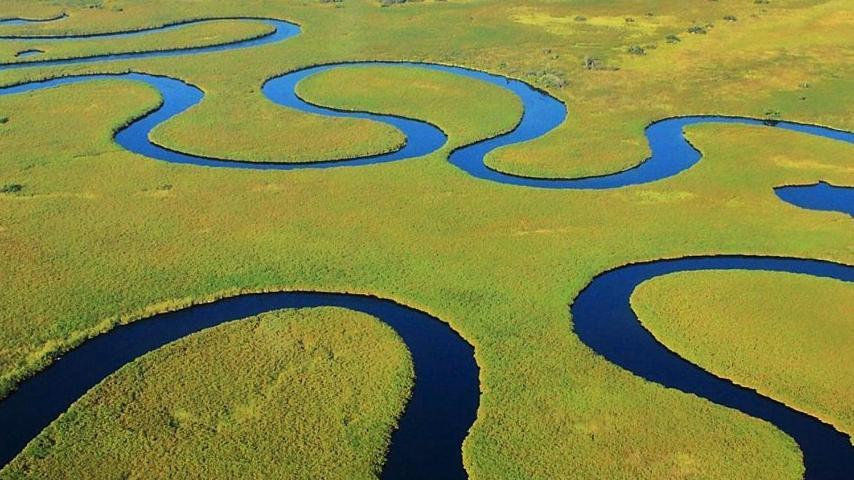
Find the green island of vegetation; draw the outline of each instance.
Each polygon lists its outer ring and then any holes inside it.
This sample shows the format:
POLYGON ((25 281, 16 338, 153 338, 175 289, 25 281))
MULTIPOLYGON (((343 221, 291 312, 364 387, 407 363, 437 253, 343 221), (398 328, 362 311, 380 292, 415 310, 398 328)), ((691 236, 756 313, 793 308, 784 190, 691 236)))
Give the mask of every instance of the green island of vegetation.
POLYGON ((854 362, 854 351, 850 348, 854 339, 854 288, 846 282, 789 274, 762 272, 718 272, 673 273, 645 282, 632 295, 632 305, 644 325, 664 344, 685 358, 719 375, 791 405, 833 424, 841 431, 851 434, 854 430, 854 414, 849 403, 854 396, 854 378, 850 370, 840 367, 854 362))
POLYGON ((269 313, 208 329, 171 344, 128 364, 77 401, 60 419, 45 430, 2 473, 1 478, 193 478, 374 478, 382 463, 391 430, 408 397, 413 377, 412 363, 406 347, 391 328, 366 315, 338 309, 324 308, 269 313))
MULTIPOLYGON (((779 201, 772 187, 821 181, 854 185, 850 145, 775 129, 729 125, 691 126, 686 135, 705 157, 696 167, 664 181, 607 191, 552 191, 500 185, 471 178, 446 162, 449 149, 514 127, 522 107, 513 97, 487 84, 416 69, 369 67, 323 73, 298 86, 307 100, 340 108, 367 109, 424 119, 441 127, 450 136, 446 147, 422 158, 365 167, 283 172, 204 168, 154 161, 122 150, 112 139, 116 129, 160 104, 156 90, 123 80, 104 80, 0 98, 0 354, 0 397, 86 338, 155 313, 248 291, 305 290, 375 293, 442 318, 476 349, 481 391, 477 420, 461 448, 470 478, 801 478, 802 456, 793 440, 770 424, 690 395, 645 381, 604 360, 575 337, 566 306, 595 275, 626 263, 690 255, 741 254, 792 256, 854 264, 854 223, 844 214, 804 210, 779 201)), ((687 2, 681 0, 612 2, 490 1, 407 2, 384 7, 376 0, 313 1, 7 0, 0 4, 0 17, 48 18, 67 11, 62 22, 2 26, 3 33, 85 33, 140 29, 196 18, 251 16, 287 19, 303 26, 302 34, 285 42, 214 54, 0 70, 0 86, 70 74, 138 71, 179 78, 204 90, 204 101, 152 132, 157 143, 202 155, 259 162, 307 162, 384 152, 399 147, 404 138, 389 126, 362 120, 322 118, 282 108, 262 97, 264 80, 309 65, 358 60, 425 61, 466 66, 526 80, 568 104, 566 123, 537 141, 501 149, 486 159, 492 168, 516 174, 569 177, 607 173, 636 165, 647 156, 643 127, 664 116, 704 113, 774 117, 853 129, 854 64, 849 61, 853 22, 845 0, 803 0, 687 2)), ((1 475, 48 475, 73 466, 84 476, 115 472, 96 459, 71 439, 57 444, 51 456, 38 460, 44 439, 63 434, 108 447, 123 434, 120 425, 98 423, 110 406, 140 397, 159 409, 134 408, 135 432, 169 432, 162 399, 184 402, 186 410, 235 402, 234 363, 200 371, 181 358, 188 353, 210 359, 228 356, 251 373, 239 385, 265 385, 267 373, 298 374, 313 386, 345 377, 348 389, 375 389, 352 401, 372 407, 371 430, 324 429, 308 441, 315 446, 359 434, 365 442, 310 464, 277 463, 252 466, 312 476, 305 468, 340 468, 341 477, 373 475, 408 386, 404 348, 389 332, 346 314, 323 310, 323 323, 311 313, 264 316, 201 333, 136 361, 86 395, 1 475), (334 365, 292 349, 282 337, 311 336, 319 346, 347 355, 366 343, 394 356, 334 365), (267 347, 239 347, 254 338, 267 347), (281 322, 281 333, 259 327, 281 322)), ((188 468, 196 465, 206 426, 226 419, 212 410, 201 425, 162 445, 132 444, 116 467, 188 468), (174 446, 168 462, 154 463, 174 446)), ((128 47, 165 48, 251 36, 261 31, 256 23, 235 21, 151 34, 150 44, 127 40, 128 47)), ((262 442, 257 458, 284 448, 275 438, 292 438, 282 423, 257 421, 252 428, 232 430, 233 442, 262 442)), ((267 419, 295 413, 318 425, 342 417, 339 409, 293 403, 267 419)), ((762 293, 729 275, 714 284, 744 299, 733 308, 745 307, 762 293)), ((106 42, 87 40, 61 54, 84 56, 114 50, 106 42)), ((804 380, 825 378, 824 371, 804 362, 804 380)), ((235 464, 211 462, 209 472, 228 474, 235 464)), ((13 55, 17 41, 2 40, 0 55, 13 55)), ((813 413, 833 419, 836 402, 813 413)), ((820 398, 793 397, 798 406, 820 398)), ((779 309, 798 308, 783 299, 779 309)))

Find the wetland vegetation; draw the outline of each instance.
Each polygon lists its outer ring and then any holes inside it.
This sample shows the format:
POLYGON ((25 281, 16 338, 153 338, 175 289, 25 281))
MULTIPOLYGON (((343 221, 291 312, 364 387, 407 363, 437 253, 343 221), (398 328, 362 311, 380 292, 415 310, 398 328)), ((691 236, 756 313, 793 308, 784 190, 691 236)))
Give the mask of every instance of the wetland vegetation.
MULTIPOLYGON (((819 258, 852 265, 854 224, 846 214, 799 209, 776 198, 773 186, 825 182, 854 185, 851 144, 758 126, 706 125, 689 127, 687 137, 705 156, 696 167, 664 181, 602 192, 546 191, 495 184, 471 178, 446 163, 450 148, 512 128, 522 111, 513 95, 473 80, 393 67, 367 67, 321 74, 299 86, 309 101, 339 108, 374 109, 430 121, 448 133, 448 145, 423 158, 367 167, 285 172, 242 171, 174 165, 133 155, 114 144, 113 131, 160 104, 157 92, 146 85, 106 80, 0 97, 0 153, 0 312, 0 396, 86 338, 157 312, 242 292, 287 289, 379 293, 440 317, 476 348, 482 394, 478 417, 462 448, 466 470, 472 478, 799 478, 804 468, 793 440, 768 423, 636 377, 603 359, 575 337, 566 306, 596 274, 628 263, 663 258, 731 253, 819 258)), ((157 142, 196 153, 253 160, 307 161, 360 156, 394 149, 404 140, 397 131, 367 120, 322 118, 278 107, 259 92, 266 79, 309 65, 358 60, 410 60, 462 65, 525 80, 568 104, 568 121, 540 140, 497 150, 486 159, 491 168, 510 173, 549 177, 600 175, 635 165, 647 156, 644 126, 663 117, 700 113, 753 116, 776 111, 780 118, 852 130, 851 14, 845 1, 704 2, 646 1, 576 3, 504 1, 409 2, 384 8, 375 0, 196 2, 114 0, 38 2, 9 0, 0 5, 0 17, 47 18, 68 12, 61 22, 0 26, 3 35, 116 32, 154 27, 188 19, 242 16, 281 18, 301 24, 304 33, 286 42, 201 55, 2 70, 0 84, 8 85, 60 75, 136 71, 179 78, 204 90, 205 101, 153 132, 157 142)), ((74 438, 90 438, 141 468, 153 452, 182 452, 162 475, 199 468, 198 441, 222 422, 226 404, 279 372, 305 379, 305 391, 336 378, 371 378, 352 387, 373 389, 352 405, 371 406, 371 429, 340 428, 341 410, 310 404, 261 413, 280 417, 295 411, 320 430, 283 458, 264 457, 265 471, 306 473, 309 467, 354 476, 370 476, 407 391, 405 348, 386 331, 363 317, 351 344, 347 328, 323 321, 351 315, 327 310, 303 313, 302 324, 287 316, 253 320, 187 338, 139 360, 89 393, 45 433, 45 439, 62 434, 53 456, 38 461, 39 443, 2 472, 2 476, 60 476, 70 458, 93 458, 83 472, 114 472, 74 438), (133 438, 170 429, 165 404, 176 400, 206 411, 186 434, 153 450, 133 438), (293 351, 294 344, 257 326, 281 321, 289 340, 305 335, 353 360, 342 366, 293 351), (307 444, 361 434, 348 451, 301 466, 286 461, 307 444), (234 364, 214 364, 200 375, 181 359, 184 352, 200 359, 227 358, 253 369, 235 385, 234 364), (352 349, 366 345, 391 355, 373 361, 352 349), (110 415, 106 398, 139 414, 110 415), (152 409, 134 409, 133 398, 151 401, 152 409)), ((661 323, 686 358, 790 401, 848 430, 851 398, 831 402, 834 392, 806 392, 808 385, 829 378, 819 346, 842 338, 833 322, 804 349, 816 355, 789 367, 803 370, 802 384, 789 390, 782 371, 758 379, 726 366, 761 344, 783 349, 800 330, 764 339, 761 330, 773 318, 756 315, 754 343, 731 342, 723 358, 693 342, 692 315, 659 298, 641 320, 661 323), (655 311, 677 312, 661 320, 655 311)), ((233 20, 126 40, 128 49, 189 46, 264 33, 257 23, 233 20)), ((755 313, 752 301, 802 288, 777 274, 760 282, 732 277, 680 282, 680 295, 701 294, 707 284, 740 297, 733 308, 755 313)), ((92 38, 46 54, 77 56, 116 51, 111 43, 92 38)), ((279 423, 231 431, 235 436, 288 435, 279 423)), ((0 40, 4 62, 39 40, 0 40)), ((843 312, 852 286, 829 287, 827 295, 843 312)), ((731 326, 705 325, 706 332, 729 337, 731 326)), ((783 299, 776 312, 809 314, 783 299)), ((234 465, 224 462, 205 471, 227 474, 234 465)), ((709 312, 721 306, 704 296, 709 312)))

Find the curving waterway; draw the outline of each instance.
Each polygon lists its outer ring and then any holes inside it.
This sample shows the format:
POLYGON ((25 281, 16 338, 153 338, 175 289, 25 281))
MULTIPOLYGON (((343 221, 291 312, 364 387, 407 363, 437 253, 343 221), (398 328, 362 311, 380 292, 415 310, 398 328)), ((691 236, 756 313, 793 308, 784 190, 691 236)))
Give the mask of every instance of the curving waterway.
POLYGON ((645 379, 692 394, 770 422, 791 436, 802 449, 807 479, 850 479, 854 469, 854 450, 849 436, 838 431, 832 426, 749 389, 714 375, 687 361, 660 343, 639 321, 630 304, 631 294, 639 284, 656 277, 678 272, 712 270, 756 270, 804 274, 854 283, 854 266, 807 259, 741 256, 716 256, 712 257, 692 257, 633 264, 608 271, 596 277, 576 298, 571 307, 575 332, 584 343, 611 362, 645 379))
MULTIPOLYGON (((384 300, 349 294, 295 292, 245 295, 155 316, 117 329, 86 342, 23 384, 0 404, 0 427, 11 434, 0 438, 0 459, 5 463, 86 390, 137 356, 212 325, 280 308, 338 306, 368 313, 390 324, 405 341, 415 359, 416 383, 411 399, 393 437, 383 475, 387 478, 465 478, 460 446, 474 418, 478 402, 477 368, 471 347, 445 325, 419 311, 384 300)), ((653 182, 674 176, 698 163, 703 155, 684 138, 683 128, 695 124, 723 123, 785 129, 854 144, 853 133, 820 126, 750 118, 702 115, 667 118, 649 125, 645 131, 652 155, 636 167, 603 176, 572 179, 548 179, 517 176, 490 169, 483 159, 497 148, 538 138, 560 125, 567 116, 566 106, 555 98, 519 80, 456 66, 406 62, 356 62, 313 66, 269 79, 263 86, 264 96, 283 106, 319 115, 367 119, 387 123, 402 131, 408 140, 402 148, 386 154, 311 163, 262 163, 199 156, 161 146, 150 140, 151 130, 202 101, 202 90, 181 80, 143 73, 85 75, 56 78, 0 88, 1 96, 96 80, 119 79, 144 83, 156 88, 163 98, 162 105, 116 132, 115 140, 127 150, 155 160, 208 167, 268 170, 312 169, 366 165, 419 157, 442 149, 448 137, 438 127, 423 121, 378 113, 342 111, 313 104, 296 95, 296 85, 305 78, 328 70, 382 65, 435 70, 488 82, 516 93, 525 107, 520 123, 510 132, 452 150, 447 160, 474 178, 516 186, 553 189, 612 189, 653 182)), ((612 362, 646 379, 699 396, 771 422, 796 439, 804 454, 807 478, 844 478, 854 473, 854 452, 847 436, 815 418, 701 370, 661 345, 642 327, 628 305, 631 292, 641 281, 671 272, 706 269, 738 269, 784 271, 853 281, 852 267, 813 260, 730 256, 666 260, 617 268, 598 276, 572 303, 575 333, 589 346, 612 362)), ((37 60, 0 65, 0 70, 203 53, 257 46, 285 40, 299 33, 299 27, 286 21, 234 16, 230 19, 270 22, 275 32, 261 37, 211 46, 52 60, 37 60)), ((851 187, 824 188, 820 185, 779 187, 775 191, 782 200, 807 208, 848 212, 851 187)), ((140 35, 217 19, 189 21, 136 31, 49 38, 66 41, 81 38, 140 35)), ((47 38, 43 37, 0 36, 4 38, 47 38)))
POLYGON ((392 327, 404 341, 412 355, 416 380, 405 410, 391 438, 391 445, 383 470, 383 478, 411 479, 466 478, 462 460, 461 445, 475 417, 479 399, 478 368, 474 360, 474 349, 444 323, 425 313, 388 300, 353 294, 306 292, 281 292, 242 295, 157 315, 119 327, 85 342, 55 361, 46 369, 21 383, 15 391, 0 403, 0 464, 5 465, 21 451, 25 445, 87 391, 124 365, 146 353, 191 334, 224 323, 275 310, 328 306, 344 308, 372 315, 392 327))
MULTIPOLYGON (((128 31, 67 35, 27 35, 23 34, 7 35, 0 34, 0 39, 15 40, 39 40, 40 43, 77 41, 96 38, 105 39, 115 39, 161 33, 165 31, 185 28, 189 26, 226 20, 241 21, 258 21, 272 26, 271 32, 247 39, 228 41, 214 45, 191 47, 182 47, 148 51, 111 54, 96 54, 71 58, 29 60, 12 63, 0 64, 0 71, 33 67, 59 66, 84 63, 86 64, 127 59, 150 58, 207 53, 255 47, 283 41, 300 34, 299 26, 290 22, 274 19, 254 17, 217 17, 182 21, 156 27, 149 27, 128 31)), ((33 23, 35 20, 17 19, 8 19, 4 22, 0 22, 0 26, 7 24, 33 23)), ((55 21, 67 17, 61 16, 54 19, 42 20, 37 22, 55 21)))
MULTIPOLYGON (((44 23, 53 22, 64 19, 68 17, 67 13, 62 13, 53 17, 40 19, 32 18, 14 17, 0 18, 0 26, 9 25, 22 25, 44 23)), ((7 38, 9 37, 0 36, 0 38, 7 38)))
POLYGON ((779 198, 787 202, 805 209, 836 211, 847 214, 854 217, 854 188, 848 187, 836 186, 826 182, 820 182, 810 185, 788 185, 775 188, 775 192, 779 198))

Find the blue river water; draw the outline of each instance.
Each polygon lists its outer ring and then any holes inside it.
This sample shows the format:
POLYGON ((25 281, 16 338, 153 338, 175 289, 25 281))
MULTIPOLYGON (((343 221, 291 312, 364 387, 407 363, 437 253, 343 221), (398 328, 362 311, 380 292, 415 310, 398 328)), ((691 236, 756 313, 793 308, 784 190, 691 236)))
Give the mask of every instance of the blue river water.
POLYGON ((799 185, 783 186, 775 188, 776 195, 787 202, 806 209, 836 211, 844 213, 854 217, 854 188, 848 187, 835 186, 825 182, 820 182, 810 185, 799 185))
MULTIPOLYGON (((416 388, 391 442, 384 478, 465 478, 460 446, 474 418, 478 402, 477 368, 471 347, 444 325, 423 313, 383 300, 355 295, 298 292, 239 296, 141 320, 88 341, 30 379, 0 403, 0 424, 5 432, 15 432, 0 439, 0 461, 7 462, 46 425, 89 388, 131 359, 193 332, 227 321, 274 309, 335 305, 372 314, 396 328, 412 352, 416 367, 416 388)), ((95 80, 119 79, 148 84, 160 92, 164 104, 116 132, 115 141, 129 151, 156 160, 207 167, 267 170, 317 169, 368 165, 423 156, 444 147, 448 138, 439 128, 424 121, 368 112, 347 112, 312 104, 296 95, 296 85, 303 79, 327 70, 381 65, 434 70, 484 81, 509 90, 521 99, 525 111, 518 125, 510 132, 450 151, 448 161, 469 175, 482 180, 530 188, 565 189, 611 189, 653 182, 674 176, 698 163, 703 155, 685 139, 683 131, 686 126, 707 123, 745 124, 762 128, 779 128, 854 144, 854 134, 829 128, 782 121, 769 123, 760 119, 704 115, 667 118, 649 125, 645 132, 652 155, 634 168, 602 176, 573 179, 544 179, 511 175, 488 168, 483 159, 496 148, 538 138, 562 124, 568 113, 564 103, 522 81, 461 67, 411 62, 361 62, 312 66, 270 79, 262 86, 263 95, 279 105, 318 115, 369 119, 389 124, 403 132, 408 141, 398 150, 381 155, 310 163, 261 163, 196 156, 157 145, 149 139, 152 129, 203 100, 203 90, 177 79, 137 72, 63 77, 0 88, 0 96, 95 80)), ((627 303, 632 290, 642 280, 675 271, 715 268, 738 268, 796 272, 851 281, 851 267, 809 260, 750 257, 710 257, 662 261, 619 268, 600 275, 576 299, 572 307, 575 331, 585 343, 614 363, 646 379, 700 396, 773 423, 796 439, 803 451, 809 479, 852 477, 854 453, 846 436, 818 420, 704 371, 661 346, 639 323, 627 303)), ((56 60, 40 60, 0 65, 0 70, 204 53, 257 46, 285 40, 299 34, 299 26, 280 20, 235 17, 271 23, 276 32, 262 37, 213 46, 56 60)), ((779 198, 805 208, 851 212, 851 188, 822 185, 777 187, 779 198)), ((194 20, 138 31, 50 38, 57 40, 148 34, 210 20, 194 20)), ((4 23, 28 22, 17 18, 4 23)))
POLYGON ((128 59, 166 57, 216 52, 256 47, 286 40, 300 33, 299 25, 280 20, 250 17, 222 17, 224 18, 203 19, 183 21, 159 27, 148 28, 127 32, 114 32, 91 34, 59 36, 33 35, 0 35, 0 39, 36 39, 40 42, 64 42, 96 38, 109 39, 159 34, 165 31, 183 28, 192 25, 228 20, 254 21, 266 23, 273 27, 273 32, 255 38, 225 42, 217 45, 167 49, 156 51, 123 53, 119 54, 100 54, 72 58, 31 60, 13 63, 0 64, 0 71, 12 69, 79 64, 83 63, 87 64, 128 59))
MULTIPOLYGON (((69 16, 65 13, 49 18, 39 19, 22 18, 18 17, 4 18, 0 18, 0 27, 5 26, 22 25, 42 23, 53 22, 67 18, 69 16)), ((0 36, 1 39, 6 37, 0 36)))
POLYGON ((645 379, 705 398, 717 404, 727 406, 772 423, 795 439, 803 453, 807 479, 850 479, 854 468, 854 451, 849 436, 809 415, 797 411, 777 401, 718 377, 685 360, 662 344, 640 323, 630 304, 631 294, 640 283, 653 278, 677 272, 709 270, 755 270, 796 273, 854 282, 854 266, 806 259, 740 256, 716 256, 712 257, 692 257, 633 264, 608 271, 596 277, 576 298, 571 307, 575 332, 584 343, 611 362, 645 379))
POLYGON ((282 292, 243 295, 153 316, 112 330, 89 340, 52 363, 48 368, 21 383, 12 394, 0 402, 0 465, 5 465, 34 437, 89 389, 127 363, 144 354, 193 333, 224 323, 275 310, 328 306, 344 308, 372 315, 392 327, 404 341, 412 355, 416 378, 411 397, 391 439, 391 446, 383 471, 383 478, 416 479, 465 478, 460 447, 476 415, 479 399, 478 368, 474 360, 473 349, 444 323, 424 313, 388 300, 363 295, 309 292, 282 292))
POLYGON ((36 56, 44 53, 44 51, 39 49, 27 49, 17 52, 15 55, 16 58, 24 58, 36 56))

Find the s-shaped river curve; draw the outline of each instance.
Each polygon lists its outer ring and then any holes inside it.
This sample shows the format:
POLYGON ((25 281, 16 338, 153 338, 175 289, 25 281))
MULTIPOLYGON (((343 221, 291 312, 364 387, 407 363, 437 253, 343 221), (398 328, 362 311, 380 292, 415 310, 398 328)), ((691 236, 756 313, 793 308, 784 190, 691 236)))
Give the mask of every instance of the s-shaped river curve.
MULTIPOLYGON (((567 113, 565 105, 553 97, 521 81, 460 67, 410 62, 360 62, 314 66, 285 74, 265 82, 263 91, 273 102, 303 111, 332 116, 366 118, 391 124, 406 134, 407 142, 402 149, 387 154, 346 160, 311 163, 257 163, 201 157, 168 149, 152 142, 148 137, 152 129, 201 101, 203 94, 200 89, 179 80, 140 73, 74 76, 29 83, 0 89, 0 95, 10 94, 104 78, 120 78, 147 83, 157 89, 163 97, 163 105, 133 122, 116 134, 116 141, 130 151, 159 160, 212 167, 290 170, 294 169, 365 165, 421 156, 437 150, 445 144, 446 136, 437 127, 417 120, 365 112, 344 112, 315 105, 298 97, 294 89, 300 80, 323 71, 365 65, 393 65, 436 70, 481 80, 509 89, 520 97, 525 108, 521 122, 511 132, 456 149, 448 156, 451 163, 474 177, 501 183, 528 187, 558 189, 609 189, 651 182, 676 175, 697 163, 702 155, 682 135, 685 126, 703 123, 736 123, 786 129, 852 143, 854 134, 829 128, 782 121, 769 125, 761 119, 715 116, 692 116, 669 118, 651 124, 645 131, 653 155, 634 168, 604 176, 574 179, 540 179, 510 175, 487 168, 483 160, 494 149, 540 137, 564 121, 567 113)), ((770 421, 793 436, 803 449, 808 478, 833 478, 836 473, 851 474, 853 454, 850 443, 840 444, 839 439, 847 437, 818 420, 714 376, 672 354, 666 361, 639 363, 608 353, 616 338, 609 330, 600 337, 590 325, 602 324, 600 315, 612 304, 617 305, 626 286, 601 281, 618 275, 613 272, 635 272, 629 266, 605 273, 588 286, 573 304, 576 330, 582 340, 611 361, 649 380, 698 395, 770 421), (612 291, 616 296, 585 309, 592 292, 612 291), (668 369, 681 364, 678 380, 668 369), (710 377, 714 379, 715 389, 705 389, 710 377)), ((773 259, 784 264, 768 264, 770 260, 747 257, 711 257, 709 268, 738 268, 789 271, 825 276, 827 272, 802 268, 802 262, 816 262, 796 259, 773 259)), ((193 53, 239 48, 289 38, 299 30, 291 30, 286 34, 224 45, 167 51, 97 56, 98 61, 193 53)), ((412 400, 393 439, 385 476, 392 476, 395 455, 401 445, 398 439, 402 432, 410 433, 403 424, 415 408, 412 400)), ((632 340, 629 350, 644 351, 664 348, 653 337, 629 333, 632 340)), ((0 414, 20 394, 16 393, 0 404, 0 414)), ((83 61, 87 59, 44 61, 56 65, 83 61)), ((446 470, 464 476, 460 461, 451 462, 459 468, 446 470)), ((613 323, 617 330, 626 329, 632 321, 613 323)), ((645 264, 668 266, 679 259, 645 264)), ((5 65, 12 69, 34 63, 5 65)), ((416 392, 424 382, 419 373, 416 392)), ((849 273, 851 266, 835 265, 849 273)), ((850 274, 846 273, 840 276, 851 282, 850 274)), ((403 476, 410 478, 417 471, 410 471, 403 476)), ((239 301, 247 297, 241 296, 226 301, 239 301)), ((631 288, 623 298, 627 305, 631 288)), ((47 370, 29 381, 37 381, 47 370)), ((681 259, 689 264, 697 259, 681 259)), ((635 326, 644 329, 634 318, 635 326)))

